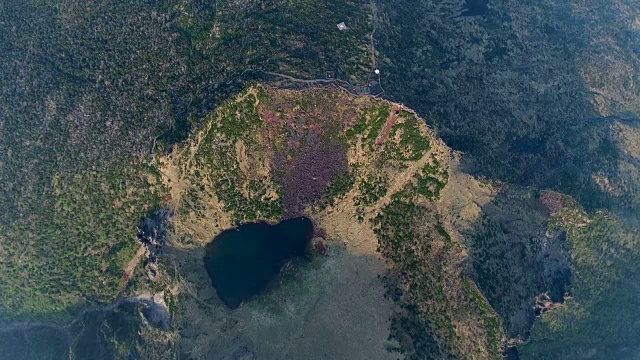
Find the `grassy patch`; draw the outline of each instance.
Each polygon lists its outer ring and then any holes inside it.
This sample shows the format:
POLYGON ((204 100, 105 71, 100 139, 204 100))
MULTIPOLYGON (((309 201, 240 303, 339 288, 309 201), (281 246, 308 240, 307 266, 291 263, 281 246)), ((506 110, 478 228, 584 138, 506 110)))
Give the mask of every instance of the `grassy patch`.
POLYGON ((379 252, 388 260, 399 277, 405 292, 404 299, 404 306, 407 310, 403 322, 407 326, 401 326, 413 342, 412 352, 404 355, 410 358, 427 358, 440 351, 463 358, 480 354, 487 358, 500 358, 499 346, 503 336, 502 325, 497 315, 478 291, 462 274, 459 269, 452 268, 449 264, 459 255, 460 246, 451 246, 452 240, 439 222, 437 213, 427 207, 415 204, 409 193, 405 193, 394 197, 372 221, 379 243, 379 252), (474 332, 474 338, 467 338, 457 335, 463 329, 474 332), (462 289, 464 296, 453 295, 447 289, 462 289), (419 330, 409 324, 423 324, 419 330))
POLYGON ((448 173, 444 170, 440 171, 436 165, 426 164, 421 170, 421 172, 416 176, 415 191, 431 200, 439 200, 440 191, 444 188, 448 179, 448 173))
POLYGON ((400 160, 405 160, 414 161, 420 159, 430 148, 430 143, 427 137, 423 135, 420 129, 418 118, 413 114, 404 111, 399 115, 403 121, 399 122, 393 126, 390 134, 390 138, 394 138, 397 134, 400 138, 399 142, 388 143, 385 150, 391 159, 400 160))
POLYGON ((183 211, 197 211, 207 205, 201 203, 200 198, 205 190, 210 189, 218 200, 222 202, 225 211, 232 215, 234 221, 243 222, 264 219, 278 220, 282 213, 282 190, 279 184, 257 177, 253 177, 252 168, 264 164, 255 164, 256 159, 249 157, 243 160, 249 168, 248 174, 242 170, 237 148, 240 141, 246 147, 245 154, 260 153, 265 150, 257 138, 258 131, 265 126, 257 111, 258 98, 262 97, 265 103, 267 95, 261 87, 255 87, 239 95, 237 99, 230 100, 220 106, 210 118, 211 128, 193 156, 198 163, 191 177, 191 186, 186 192, 187 199, 183 211), (205 180, 211 181, 210 187, 204 185, 205 180), (258 96, 252 94, 252 89, 257 92, 258 96))
POLYGON ((339 177, 330 184, 325 191, 325 198, 327 202, 332 203, 337 199, 341 198, 345 195, 352 189, 355 182, 355 177, 351 171, 339 177))
POLYGON ((388 184, 388 180, 385 176, 377 175, 371 175, 364 179, 361 180, 358 188, 359 190, 359 194, 355 200, 356 206, 363 206, 365 207, 373 205, 387 193, 388 184))

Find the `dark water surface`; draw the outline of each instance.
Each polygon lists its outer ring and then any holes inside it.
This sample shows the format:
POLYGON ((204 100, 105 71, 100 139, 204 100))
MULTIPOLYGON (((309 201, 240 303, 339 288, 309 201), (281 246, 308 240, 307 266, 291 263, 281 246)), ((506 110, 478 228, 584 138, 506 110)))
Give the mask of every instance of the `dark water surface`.
POLYGON ((239 227, 222 232, 207 247, 204 259, 205 267, 208 273, 220 299, 230 308, 236 308, 244 301, 257 294, 266 287, 273 278, 279 274, 281 268, 287 260, 303 255, 307 246, 313 234, 313 225, 310 219, 303 217, 285 220, 275 225, 271 225, 265 222, 243 224, 239 227))

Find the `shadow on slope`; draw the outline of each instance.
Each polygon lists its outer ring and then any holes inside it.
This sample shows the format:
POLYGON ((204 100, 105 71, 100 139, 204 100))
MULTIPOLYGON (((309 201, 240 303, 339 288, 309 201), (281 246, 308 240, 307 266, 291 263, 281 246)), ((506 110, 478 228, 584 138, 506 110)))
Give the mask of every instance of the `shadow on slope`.
POLYGON ((508 185, 501 188, 495 199, 482 207, 482 216, 465 236, 470 252, 470 269, 474 279, 504 321, 508 338, 517 340, 510 345, 525 344, 517 347, 522 359, 582 358, 588 356, 599 358, 633 358, 640 329, 635 309, 639 306, 637 281, 640 238, 637 229, 628 226, 612 214, 604 211, 586 212, 568 196, 549 191, 539 192, 529 188, 508 185))
POLYGON ((612 207, 637 209, 640 201, 634 193, 639 188, 637 179, 622 180, 625 171, 619 168, 618 161, 624 156, 618 147, 611 121, 604 117, 593 94, 594 80, 588 83, 584 75, 593 72, 593 65, 585 60, 589 57, 605 58, 613 51, 620 56, 608 71, 599 73, 598 79, 623 92, 628 86, 616 77, 615 66, 639 69, 637 53, 628 50, 638 47, 638 36, 631 36, 620 29, 620 23, 630 26, 633 12, 626 8, 635 5, 611 4, 597 10, 589 3, 581 5, 551 1, 533 2, 489 2, 489 10, 480 16, 462 16, 459 4, 426 0, 406 5, 402 0, 392 0, 383 5, 386 15, 383 30, 376 34, 385 87, 390 98, 405 103, 420 113, 438 132, 448 145, 467 154, 465 167, 467 172, 484 177, 540 188, 552 188, 573 195, 587 208, 612 207), (611 46, 596 40, 603 33, 611 37, 611 46), (595 174, 617 186, 616 191, 607 188, 595 174))

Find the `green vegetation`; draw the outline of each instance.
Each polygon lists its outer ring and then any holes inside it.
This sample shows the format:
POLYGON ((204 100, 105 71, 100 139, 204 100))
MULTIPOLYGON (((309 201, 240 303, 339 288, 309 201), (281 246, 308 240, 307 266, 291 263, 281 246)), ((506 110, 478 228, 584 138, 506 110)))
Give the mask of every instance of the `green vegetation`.
POLYGON ((0 225, 0 241, 3 245, 0 268, 3 290, 0 294, 0 316, 43 317, 52 318, 52 312, 58 313, 54 316, 60 320, 67 318, 66 310, 91 294, 93 301, 107 301, 115 296, 120 287, 124 269, 140 246, 136 239, 138 221, 149 211, 159 206, 164 191, 149 184, 147 169, 122 171, 119 167, 113 166, 104 172, 88 171, 70 178, 58 174, 53 178, 50 192, 37 200, 38 208, 29 209, 29 216, 0 225))
POLYGON ((190 180, 191 186, 187 193, 189 197, 181 211, 203 211, 205 207, 198 209, 198 194, 209 188, 223 204, 225 211, 234 217, 235 222, 244 222, 262 219, 276 220, 282 215, 282 204, 281 185, 262 178, 254 178, 255 166, 262 166, 257 161, 261 159, 246 158, 240 159, 244 156, 238 153, 239 146, 245 146, 248 154, 259 153, 258 147, 262 146, 256 138, 259 131, 264 125, 257 111, 257 97, 252 93, 245 92, 239 95, 239 100, 230 100, 220 106, 207 122, 211 127, 194 155, 197 163, 190 180), (247 168, 243 171, 240 161, 244 161, 247 168), (208 179, 210 186, 203 185, 208 179))
POLYGON ((640 275, 640 264, 636 259, 640 258, 640 234, 631 231, 613 215, 606 212, 600 212, 590 215, 578 207, 568 207, 553 216, 551 228, 562 228, 566 230, 570 248, 573 270, 571 296, 561 308, 546 312, 534 325, 531 336, 527 343, 519 348, 522 359, 550 359, 555 358, 578 359, 589 353, 598 358, 631 358, 639 351, 637 340, 640 335, 640 329, 637 322, 637 309, 640 305, 640 291, 637 286, 636 281, 640 275))
POLYGON ((355 182, 355 177, 351 171, 348 171, 347 173, 339 177, 330 184, 327 188, 325 192, 325 200, 330 204, 334 204, 335 200, 343 197, 352 189, 355 182))
POLYGON ((180 14, 180 23, 193 40, 194 47, 206 57, 219 62, 216 66, 222 68, 255 68, 273 71, 285 70, 293 76, 313 78, 324 78, 326 71, 334 71, 336 76, 348 80, 364 81, 370 70, 370 54, 367 33, 371 31, 369 3, 355 0, 343 1, 331 0, 320 3, 307 0, 267 3, 240 3, 229 1, 222 1, 213 6, 207 6, 197 1, 182 1, 187 9, 180 14), (344 21, 350 29, 341 33, 335 25, 344 21))
POLYGON ((504 328, 508 338, 526 338, 534 318, 534 297, 546 292, 554 292, 554 298, 561 298, 569 280, 564 272, 569 270, 570 262, 560 234, 556 237, 547 238, 545 233, 547 229, 548 215, 545 209, 540 207, 540 200, 532 190, 506 185, 490 204, 484 206, 490 210, 484 212, 474 225, 473 235, 467 239, 473 273, 473 279, 488 301, 503 320, 504 328), (544 249, 540 239, 543 235, 545 243, 544 249))
POLYGON ((411 7, 406 0, 389 0, 381 17, 385 19, 376 36, 385 90, 391 98, 399 99, 427 120, 452 148, 463 152, 478 175, 520 185, 556 189, 574 197, 590 210, 621 206, 631 211, 640 210, 640 181, 637 177, 638 164, 619 141, 618 133, 612 130, 611 118, 637 119, 640 99, 631 87, 618 79, 631 77, 640 70, 637 49, 640 44, 636 31, 621 25, 634 23, 638 8, 630 2, 609 3, 598 11, 589 11, 594 3, 574 0, 563 2, 548 0, 492 4, 484 15, 464 17, 471 22, 464 24, 459 23, 461 11, 458 3, 424 2, 411 7), (605 175, 612 187, 600 187, 592 176, 596 171, 605 175), (551 92, 540 88, 544 83, 551 92), (599 42, 604 36, 608 39, 606 43, 599 42))
POLYGON ((462 280, 465 296, 469 298, 470 307, 469 311, 479 313, 484 325, 484 329, 486 332, 487 344, 491 350, 494 357, 498 357, 501 349, 504 333, 502 321, 496 312, 491 306, 476 286, 468 278, 463 278, 462 280))
MULTIPOLYGON (((476 175, 537 190, 553 188, 573 196, 586 209, 566 209, 554 216, 552 230, 567 231, 566 244, 556 238, 547 245, 542 216, 533 197, 502 207, 500 201, 487 205, 468 239, 477 284, 504 321, 510 336, 528 333, 531 297, 549 289, 545 255, 572 269, 571 299, 560 309, 547 312, 534 325, 531 340, 521 348, 523 358, 582 357, 623 358, 638 350, 637 302, 638 254, 637 212, 640 207, 636 128, 623 136, 616 126, 638 117, 638 63, 637 2, 627 0, 594 7, 594 1, 554 1, 492 2, 483 15, 460 18, 462 7, 456 2, 390 0, 383 3, 356 0, 232 1, 179 0, 126 2, 110 0, 96 2, 0 0, 0 210, 0 318, 67 320, 69 310, 88 304, 112 301, 124 284, 123 270, 139 247, 135 239, 139 220, 166 200, 153 159, 207 124, 214 124, 212 134, 185 163, 195 163, 180 211, 199 214, 215 196, 236 221, 278 218, 283 213, 282 189, 276 180, 251 177, 264 158, 241 159, 241 142, 247 153, 270 155, 253 134, 263 129, 254 101, 270 100, 261 91, 238 102, 226 101, 249 81, 274 78, 249 68, 280 72, 303 78, 323 78, 329 70, 341 79, 364 83, 371 73, 370 37, 373 32, 385 95, 415 109, 456 150, 465 151, 465 163, 476 175), (348 31, 339 31, 335 24, 345 21, 348 31), (219 104, 220 112, 208 117, 219 104)), ((446 266, 435 260, 434 249, 410 246, 423 233, 430 243, 457 243, 442 227, 406 230, 396 211, 419 217, 409 204, 437 201, 447 177, 434 168, 426 167, 393 200, 377 223, 380 236, 387 236, 381 251, 401 251, 397 266, 412 271, 436 272, 419 266, 446 266)), ((397 169, 427 153, 430 145, 414 115, 405 111, 377 146, 391 108, 385 102, 366 110, 345 138, 360 139, 371 154, 380 146, 382 155, 372 161, 390 160, 397 169)), ((361 204, 372 204, 386 192, 374 180, 354 171, 331 182, 325 197, 337 199, 357 185, 363 192, 361 204)), ((440 337, 451 341, 451 315, 425 315, 419 307, 406 312, 421 317, 410 326, 430 328, 440 337)), ((414 278, 412 295, 421 280, 434 288, 427 297, 413 296, 442 305, 443 290, 460 287, 448 280, 414 278)), ((464 292, 489 330, 496 328, 472 285, 464 292)), ((492 351, 499 333, 491 330, 483 346, 492 351)), ((443 257, 452 260, 455 246, 445 246, 443 257)), ((25 350, 30 344, 11 338, 25 350)), ((127 344, 121 341, 116 348, 124 352, 127 344)), ((301 105, 314 103, 311 95, 301 105)))
POLYGON ((394 198, 372 222, 379 241, 379 251, 393 266, 394 270, 399 276, 405 290, 405 307, 408 311, 398 327, 392 331, 392 335, 399 339, 407 332, 414 343, 413 349, 407 354, 408 358, 422 359, 438 352, 449 353, 459 357, 477 356, 481 353, 488 358, 500 359, 500 347, 503 336, 502 324, 499 317, 475 287, 459 270, 450 265, 458 255, 461 246, 451 246, 451 238, 439 223, 437 213, 425 205, 417 205, 407 192, 394 198), (474 334, 480 335, 473 339, 459 337, 456 327, 474 328, 474 334), (448 289, 461 289, 456 296, 452 297, 448 289), (422 323, 420 328, 414 327, 422 323))
POLYGON ((388 103, 384 102, 382 104, 366 109, 355 125, 346 131, 346 136, 348 140, 354 140, 359 135, 364 135, 363 140, 369 146, 369 150, 373 150, 376 138, 378 137, 388 118, 391 110, 391 106, 388 103))
POLYGON ((415 191, 431 200, 439 200, 440 192, 444 187, 448 179, 448 173, 444 170, 439 170, 438 167, 439 166, 438 162, 434 158, 435 165, 426 164, 416 178, 415 191))
POLYGON ((387 193, 388 183, 386 176, 380 175, 369 175, 366 179, 362 179, 358 187, 359 193, 355 200, 356 206, 362 206, 366 207, 374 204, 387 193))
MULTIPOLYGON (((380 243, 380 247, 379 251, 387 258, 396 263, 401 263, 405 254, 403 250, 406 247, 410 247, 417 237, 415 229, 417 219, 420 212, 413 203, 400 200, 395 200, 388 204, 384 209, 377 217, 372 220, 379 238, 380 243)), ((418 264, 412 263, 412 267, 418 264)), ((419 210, 427 210, 422 208, 419 210)))
POLYGON ((414 161, 420 159, 430 148, 430 144, 428 139, 420 130, 417 117, 413 114, 406 111, 402 111, 399 116, 401 120, 392 127, 390 134, 390 140, 399 135, 400 140, 397 142, 388 141, 385 145, 384 153, 386 158, 404 161, 414 161))
POLYGON ((371 147, 372 147, 376 139, 379 135, 385 124, 389 116, 390 112, 390 104, 385 103, 380 107, 371 109, 368 116, 370 120, 367 122, 368 128, 368 132, 365 138, 369 143, 371 147))
MULTIPOLYGON (((263 124, 256 110, 257 98, 254 94, 248 94, 239 101, 229 101, 217 109, 217 118, 211 123, 214 130, 208 133, 214 135, 223 134, 228 142, 235 142, 241 138, 246 139, 253 139, 250 137, 242 137, 248 133, 253 133, 263 124)), ((211 143, 213 138, 208 138, 204 140, 211 143)))
MULTIPOLYGON (((0 227, 0 285, 0 317, 55 317, 81 302, 110 301, 117 292, 124 266, 135 251, 138 220, 164 197, 161 190, 149 190, 150 154, 160 153, 184 139, 216 105, 238 91, 244 82, 261 74, 243 71, 250 67, 282 72, 303 77, 324 77, 327 70, 344 79, 364 79, 369 71, 368 33, 371 29, 368 6, 360 1, 301 1, 266 4, 219 1, 215 4, 194 0, 170 0, 159 3, 106 1, 88 4, 54 1, 0 2, 0 31, 5 35, 0 42, 0 149, 0 208, 4 209, 0 227), (335 25, 345 20, 350 31, 340 32, 335 25)), ((266 191, 253 185, 249 198, 256 200, 246 210, 249 217, 276 217, 280 207, 276 198, 259 205, 258 200, 266 191)), ((234 116, 225 116, 220 123, 231 136, 240 136, 234 116)), ((197 184, 209 191, 223 184, 230 190, 238 190, 229 184, 234 178, 215 177, 215 184, 197 184)), ((222 194, 226 196, 229 208, 238 208, 244 193, 222 194)), ((186 201, 196 209, 200 200, 195 190, 186 201)), ((242 118, 252 122, 251 114, 243 113, 242 118)))

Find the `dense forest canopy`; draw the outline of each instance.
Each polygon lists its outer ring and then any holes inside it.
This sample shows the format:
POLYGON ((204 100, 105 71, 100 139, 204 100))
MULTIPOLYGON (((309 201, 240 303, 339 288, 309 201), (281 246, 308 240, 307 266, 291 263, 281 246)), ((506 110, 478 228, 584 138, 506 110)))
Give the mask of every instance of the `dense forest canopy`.
MULTIPOLYGON (((461 161, 421 168, 410 197, 402 192, 373 220, 380 258, 390 259, 396 272, 409 274, 402 281, 414 291, 420 287, 443 288, 442 300, 410 291, 395 328, 408 330, 398 346, 433 354, 466 356, 474 352, 454 331, 455 316, 438 314, 411 305, 443 300, 458 290, 474 320, 482 323, 481 338, 496 346, 488 354, 517 347, 522 357, 535 359, 561 357, 631 358, 637 354, 639 290, 633 280, 639 271, 640 145, 640 3, 630 0, 513 1, 305 0, 149 0, 88 2, 69 0, 0 0, 0 313, 1 327, 40 322, 70 323, 86 310, 147 289, 135 275, 146 266, 141 262, 140 223, 168 205, 174 196, 161 160, 198 138, 221 109, 233 109, 230 125, 247 115, 268 122, 273 113, 240 113, 234 99, 260 83, 275 89, 330 88, 345 95, 375 92, 398 105, 379 108, 339 141, 318 141, 333 146, 330 155, 350 147, 370 127, 423 147, 417 125, 392 131, 395 109, 400 119, 423 119, 461 161), (451 177, 458 172, 482 182, 470 194, 479 215, 463 227, 454 212, 451 177), (460 266, 447 272, 463 275, 454 281, 440 278, 433 267, 417 267, 413 260, 437 255, 460 266), (432 224, 400 234, 393 227, 412 218, 432 224), (433 240, 460 245, 432 253, 419 244, 433 240), (412 196, 429 198, 429 206, 419 207, 412 196), (417 326, 430 334, 412 333, 417 326), (452 239, 447 230, 459 226, 452 239), (407 247, 396 244, 405 235, 407 247)), ((345 155, 334 159, 340 170, 327 176, 332 186, 313 188, 313 199, 355 191, 360 209, 356 220, 368 219, 365 208, 379 202, 390 183, 379 176, 356 178, 345 155)), ((298 214, 315 202, 299 203, 283 194, 284 203, 257 199, 224 210, 232 221, 279 219, 287 207, 298 214)), ((238 174, 221 166, 225 176, 218 178, 212 197, 231 205, 238 174)), ((276 192, 301 186, 274 180, 246 191, 276 192)), ((300 106, 340 103, 316 94, 316 100, 301 100, 300 106)), ((318 118, 336 119, 329 106, 318 111, 318 118)), ((165 283, 152 285, 153 294, 172 284, 170 272, 165 283)), ((134 335, 132 322, 121 335, 116 342, 134 335)), ((47 330, 32 334, 36 338, 55 339, 47 330)), ((0 348, 23 341, 9 335, 0 348)), ((199 160, 182 165, 181 171, 193 170, 199 160)), ((285 101, 272 111, 293 111, 285 101)), ((193 187, 190 197, 202 198, 200 187, 193 187)), ((117 321, 105 315, 103 325, 117 321)), ((105 357, 120 353, 108 348, 105 357)), ((384 147, 374 141, 371 150, 384 147)))

